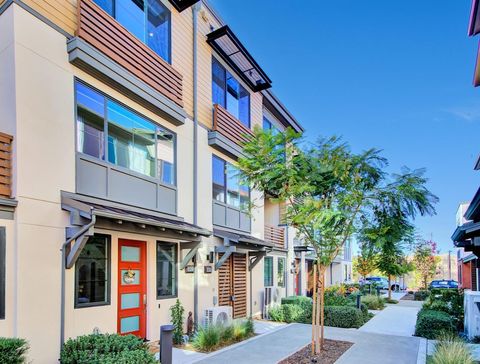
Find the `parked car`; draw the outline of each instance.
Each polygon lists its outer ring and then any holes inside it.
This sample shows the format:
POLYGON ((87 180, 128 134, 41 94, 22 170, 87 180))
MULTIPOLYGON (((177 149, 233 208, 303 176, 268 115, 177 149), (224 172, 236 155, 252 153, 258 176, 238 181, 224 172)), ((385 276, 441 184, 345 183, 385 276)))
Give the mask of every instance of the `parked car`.
POLYGON ((429 285, 429 289, 436 288, 454 289, 458 289, 459 286, 457 281, 453 280, 433 280, 429 285))
POLYGON ((388 289, 388 281, 386 278, 382 277, 366 277, 362 284, 374 284, 381 289, 388 289))

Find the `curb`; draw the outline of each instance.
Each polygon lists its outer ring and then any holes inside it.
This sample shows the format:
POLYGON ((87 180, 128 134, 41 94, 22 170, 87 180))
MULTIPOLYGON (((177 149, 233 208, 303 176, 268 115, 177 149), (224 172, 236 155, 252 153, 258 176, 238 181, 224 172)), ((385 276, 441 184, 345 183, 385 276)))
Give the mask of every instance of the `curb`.
POLYGON ((417 364, 426 364, 427 354, 427 339, 423 338, 422 337, 419 344, 419 348, 417 356, 417 364))

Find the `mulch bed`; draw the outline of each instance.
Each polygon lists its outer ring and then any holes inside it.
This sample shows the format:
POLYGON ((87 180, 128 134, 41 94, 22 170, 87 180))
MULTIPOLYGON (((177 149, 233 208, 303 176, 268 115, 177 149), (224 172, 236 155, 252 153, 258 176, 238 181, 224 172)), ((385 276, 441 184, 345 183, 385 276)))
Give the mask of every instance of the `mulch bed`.
POLYGON ((336 362, 341 355, 351 347, 353 343, 342 341, 330 340, 326 339, 324 345, 324 350, 318 355, 311 356, 311 344, 303 348, 289 357, 278 363, 281 364, 310 364, 314 363, 321 364, 332 364, 336 362))
POLYGON ((412 300, 413 302, 414 298, 414 295, 412 294, 407 293, 406 295, 401 298, 401 300, 412 300))

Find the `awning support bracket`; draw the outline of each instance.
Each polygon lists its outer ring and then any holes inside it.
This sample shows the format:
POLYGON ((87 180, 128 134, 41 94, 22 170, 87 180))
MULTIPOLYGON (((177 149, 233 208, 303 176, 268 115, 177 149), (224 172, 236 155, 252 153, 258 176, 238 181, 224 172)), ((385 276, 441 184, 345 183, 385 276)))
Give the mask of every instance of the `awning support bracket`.
POLYGON ((236 247, 234 246, 224 246, 222 247, 215 247, 215 252, 218 253, 224 253, 220 259, 215 263, 215 270, 218 270, 226 261, 230 256, 232 253, 236 252, 236 247))
POLYGON ((251 271, 252 271, 255 266, 261 261, 263 257, 265 257, 267 252, 265 251, 260 251, 256 252, 249 252, 249 261, 248 270, 251 271))
POLYGON ((194 255, 195 257, 200 246, 200 243, 196 243, 195 245, 190 247, 185 245, 187 245, 188 244, 183 244, 182 243, 181 248, 190 248, 189 252, 187 253, 180 264, 179 269, 181 270, 185 269, 185 268, 189 262, 193 259, 194 255))
POLYGON ((96 222, 96 216, 74 208, 64 208, 64 209, 70 212, 70 222, 72 226, 66 227, 66 240, 64 244, 66 248, 65 268, 70 269, 74 266, 78 258, 89 238, 94 235, 94 226, 96 222), (74 242, 72 246, 71 242, 74 242))

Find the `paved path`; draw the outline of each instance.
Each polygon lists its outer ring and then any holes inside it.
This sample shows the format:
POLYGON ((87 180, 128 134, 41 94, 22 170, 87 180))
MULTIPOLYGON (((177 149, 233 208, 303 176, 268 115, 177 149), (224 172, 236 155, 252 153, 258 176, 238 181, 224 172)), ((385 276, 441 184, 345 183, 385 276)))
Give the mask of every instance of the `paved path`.
MULTIPOLYGON (((420 339, 415 337, 393 336, 370 333, 352 329, 345 329, 325 327, 325 338, 353 342, 354 344, 336 363, 341 364, 416 364, 420 339)), ((262 364, 274 364, 297 351, 310 342, 311 325, 297 324, 292 324, 275 331, 255 338, 243 344, 238 345, 231 349, 209 355, 196 362, 202 364, 222 364, 226 363, 245 364, 257 363, 262 364)))
POLYGON ((422 302, 416 301, 405 301, 401 301, 397 304, 389 305, 384 309, 376 314, 372 319, 359 329, 359 331, 373 333, 399 336, 410 337, 414 334, 417 314, 421 307, 422 302))

